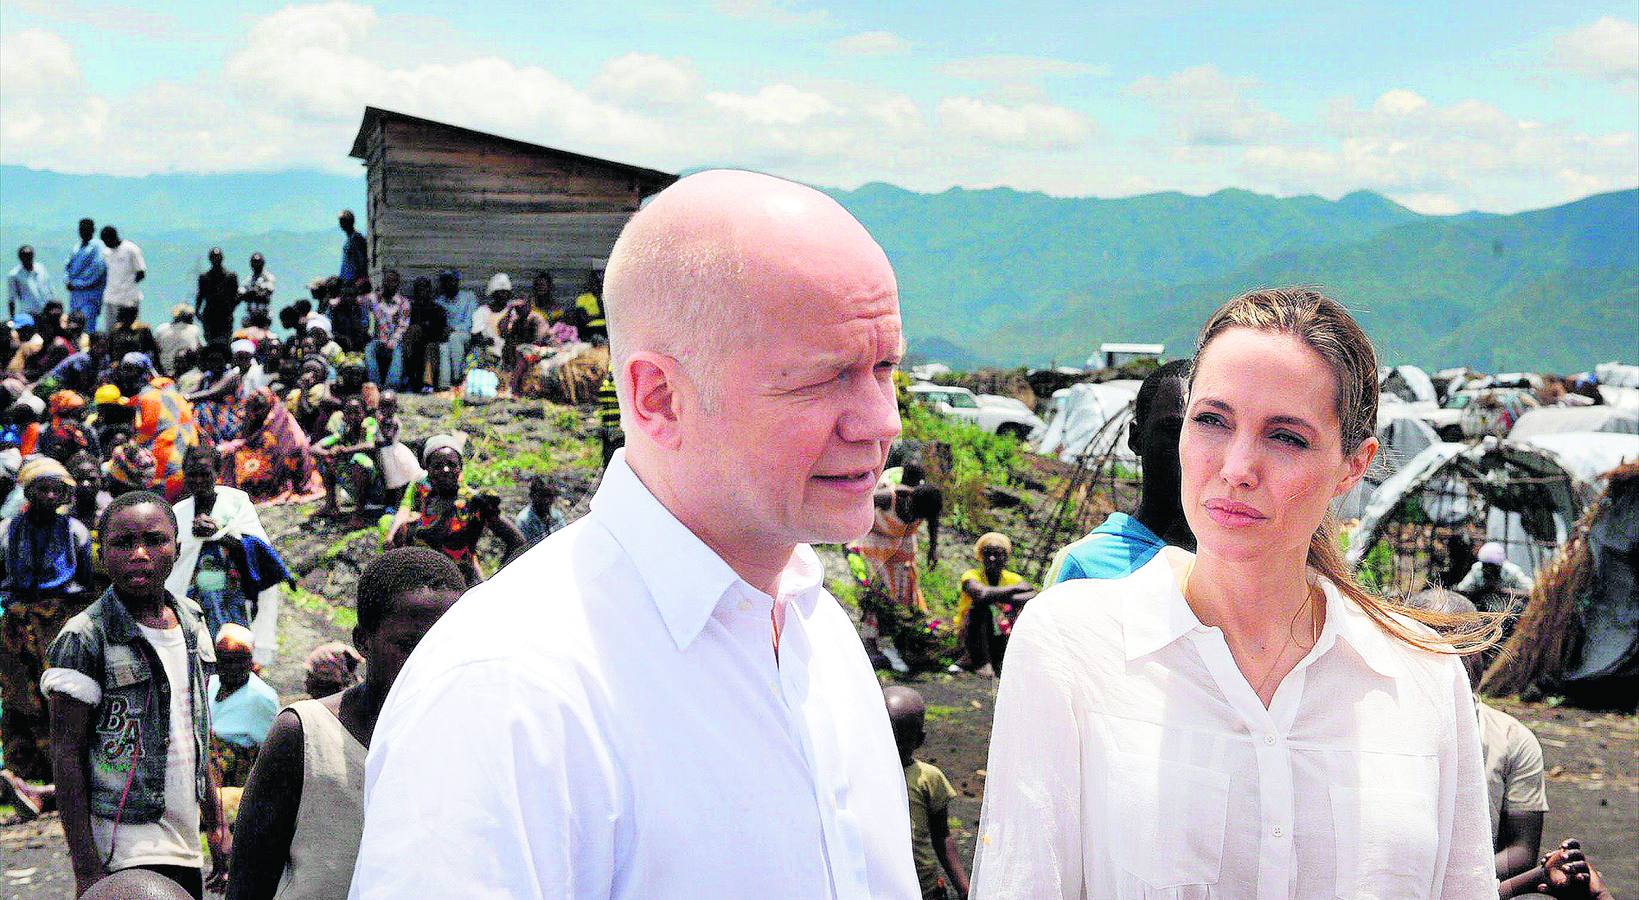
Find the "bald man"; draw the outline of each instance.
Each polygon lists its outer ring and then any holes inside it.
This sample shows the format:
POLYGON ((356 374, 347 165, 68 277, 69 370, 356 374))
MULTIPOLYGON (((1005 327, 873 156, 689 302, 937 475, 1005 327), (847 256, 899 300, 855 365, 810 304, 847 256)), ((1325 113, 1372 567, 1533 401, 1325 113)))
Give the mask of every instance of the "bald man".
POLYGON ((141 869, 126 869, 107 876, 98 881, 82 896, 80 900, 190 900, 191 895, 177 883, 152 871, 141 869))
POLYGON ((916 898, 920 893, 912 864, 905 780, 877 682, 847 616, 823 587, 824 569, 808 544, 856 539, 873 524, 872 492, 899 424, 891 375, 902 345, 895 277, 881 249, 845 210, 817 191, 765 176, 713 170, 678 181, 631 218, 609 258, 605 296, 613 368, 627 443, 612 459, 587 516, 548 538, 462 600, 414 651, 382 713, 367 765, 365 830, 351 897, 670 898, 916 898))

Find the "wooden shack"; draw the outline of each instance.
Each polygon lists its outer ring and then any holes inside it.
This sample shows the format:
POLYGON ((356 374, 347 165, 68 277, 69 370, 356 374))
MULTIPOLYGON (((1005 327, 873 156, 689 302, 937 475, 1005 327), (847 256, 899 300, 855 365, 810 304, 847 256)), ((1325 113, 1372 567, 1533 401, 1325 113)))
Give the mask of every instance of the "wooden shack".
POLYGON ((619 231, 643 199, 678 180, 676 175, 530 143, 368 106, 349 155, 364 161, 368 172, 367 230, 373 282, 385 268, 396 268, 404 278, 406 294, 414 277, 433 276, 443 268, 459 270, 464 286, 480 293, 495 272, 508 272, 517 291, 525 291, 537 271, 551 272, 559 298, 571 298, 583 290, 591 272, 602 270, 619 231))

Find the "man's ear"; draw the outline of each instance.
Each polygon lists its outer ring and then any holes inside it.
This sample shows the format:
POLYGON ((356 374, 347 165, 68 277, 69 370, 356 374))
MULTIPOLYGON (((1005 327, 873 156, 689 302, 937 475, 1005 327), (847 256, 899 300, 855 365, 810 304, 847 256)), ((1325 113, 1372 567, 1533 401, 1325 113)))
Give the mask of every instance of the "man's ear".
POLYGON ((692 394, 692 386, 677 360, 669 356, 649 351, 634 352, 622 365, 619 374, 623 423, 626 428, 640 431, 653 443, 666 449, 675 449, 682 443, 680 420, 684 398, 692 394))

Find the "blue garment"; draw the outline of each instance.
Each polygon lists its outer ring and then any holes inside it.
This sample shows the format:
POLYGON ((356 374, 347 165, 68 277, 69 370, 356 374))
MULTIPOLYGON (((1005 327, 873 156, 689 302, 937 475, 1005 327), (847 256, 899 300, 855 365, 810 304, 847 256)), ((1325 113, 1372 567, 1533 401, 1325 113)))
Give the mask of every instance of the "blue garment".
POLYGON ((362 232, 355 231, 344 237, 339 275, 339 279, 343 285, 350 285, 368 273, 368 244, 362 232))
POLYGON ((1123 513, 1115 512, 1083 539, 1068 546, 1061 552, 1062 562, 1050 584, 1081 578, 1108 579, 1125 577, 1147 564, 1166 544, 1139 521, 1123 513))
POLYGON ((242 749, 261 747, 280 708, 276 691, 254 673, 250 674, 247 683, 221 701, 216 700, 220 687, 219 675, 212 673, 207 683, 212 731, 216 737, 229 744, 242 749))
POLYGON ((294 577, 275 548, 259 538, 251 535, 244 535, 240 540, 244 561, 244 580, 247 591, 253 598, 268 589, 283 583, 294 583, 294 577))
POLYGON ((550 510, 549 521, 542 521, 531 505, 527 505, 515 516, 514 523, 524 537, 526 547, 531 547, 567 524, 562 512, 555 507, 550 510))
POLYGON ((92 239, 78 247, 70 256, 65 264, 64 283, 70 294, 69 312, 79 312, 86 317, 88 332, 94 332, 100 314, 107 277, 105 257, 106 247, 99 239, 92 239))
POLYGON ((70 516, 58 515, 43 527, 35 527, 23 513, 0 523, 0 559, 3 563, 3 577, 0 581, 0 609, 13 598, 25 598, 32 595, 69 596, 86 592, 93 576, 91 541, 89 530, 70 516))
POLYGON ((7 281, 8 304, 14 314, 26 314, 32 317, 40 315, 46 303, 55 299, 49 273, 38 262, 30 269, 25 270, 20 263, 11 269, 7 281))
POLYGON ((435 301, 446 313, 448 329, 458 334, 470 335, 473 321, 478 304, 477 296, 470 290, 458 289, 454 297, 444 296, 435 297, 435 301))

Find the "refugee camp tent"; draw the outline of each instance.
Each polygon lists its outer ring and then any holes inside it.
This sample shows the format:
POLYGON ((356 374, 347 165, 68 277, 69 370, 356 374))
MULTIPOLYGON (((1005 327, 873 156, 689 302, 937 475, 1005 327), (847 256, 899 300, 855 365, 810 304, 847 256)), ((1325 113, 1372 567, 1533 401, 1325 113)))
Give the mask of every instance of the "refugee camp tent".
POLYGON ((1439 399, 1433 382, 1428 374, 1421 368, 1411 365, 1400 365, 1388 369, 1380 380, 1380 391, 1385 394, 1393 394, 1408 402, 1424 402, 1438 405, 1439 399))
POLYGON ((1511 440, 1548 434, 1609 432, 1614 433, 1639 434, 1639 410, 1629 410, 1608 406, 1587 406, 1583 407, 1544 407, 1526 411, 1514 424, 1508 435, 1511 440))
POLYGON ((1133 380, 1117 380, 1101 383, 1080 383, 1054 393, 1052 415, 1036 451, 1044 455, 1052 455, 1067 463, 1085 456, 1104 456, 1129 462, 1137 461, 1125 444, 1126 424, 1131 418, 1131 409, 1141 382, 1133 380))
POLYGON ((1409 411, 1397 409, 1411 405, 1401 403, 1389 405, 1396 408, 1386 411, 1381 407, 1376 432, 1380 448, 1368 472, 1356 486, 1338 502, 1334 511, 1343 520, 1355 519, 1361 516, 1369 499, 1384 482, 1430 446, 1441 441, 1431 425, 1413 415, 1396 413, 1409 411))
POLYGON ((1484 540, 1501 543, 1511 560, 1531 575, 1552 557, 1585 507, 1596 497, 1602 476, 1626 461, 1639 460, 1639 435, 1578 433, 1540 436, 1518 441, 1486 438, 1472 445, 1445 443, 1431 445, 1381 485, 1365 505, 1359 522, 1349 533, 1346 559, 1369 580, 1398 590, 1415 591, 1432 582, 1449 586, 1466 568, 1463 556, 1484 540))
POLYGON ((1639 409, 1639 365, 1628 365, 1612 362, 1596 366, 1595 373, 1598 380, 1598 390, 1606 405, 1627 409, 1639 409))
POLYGON ((1605 493, 1595 501, 1577 524, 1569 542, 1538 579, 1516 629, 1484 676, 1480 689, 1493 694, 1528 694, 1561 693, 1585 704, 1633 709, 1639 702, 1639 589, 1635 577, 1635 560, 1639 555, 1639 464, 1629 463, 1610 473, 1605 493))

